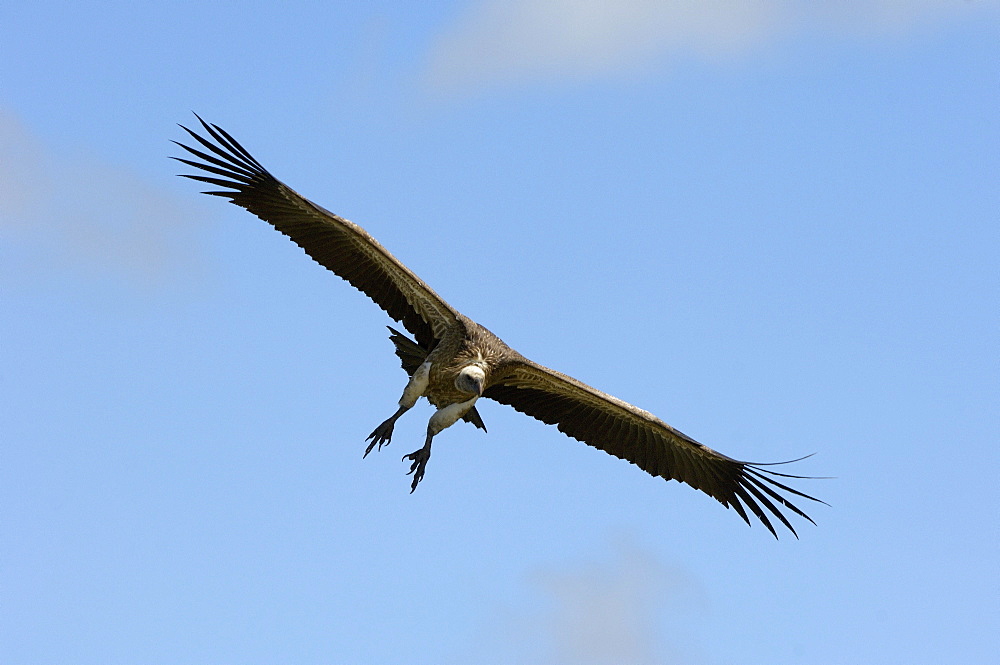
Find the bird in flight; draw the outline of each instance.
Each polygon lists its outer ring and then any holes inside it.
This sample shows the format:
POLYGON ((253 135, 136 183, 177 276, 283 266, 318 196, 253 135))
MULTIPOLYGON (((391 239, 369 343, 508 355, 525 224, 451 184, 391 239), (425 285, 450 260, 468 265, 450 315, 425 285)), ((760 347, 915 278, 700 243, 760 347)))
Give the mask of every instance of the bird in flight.
POLYGON ((428 422, 424 446, 402 458, 410 463, 411 493, 424 477, 434 437, 460 419, 486 431, 475 402, 483 397, 505 404, 544 423, 553 425, 569 436, 628 461, 652 475, 683 482, 734 509, 749 525, 753 515, 777 538, 773 518, 797 536, 786 511, 813 522, 789 497, 822 502, 787 485, 788 479, 806 478, 770 470, 772 465, 740 461, 721 454, 677 430, 650 413, 522 356, 490 331, 457 311, 359 226, 311 202, 274 177, 256 159, 223 129, 198 117, 203 134, 180 125, 200 147, 196 148, 174 141, 193 158, 173 158, 202 172, 183 176, 220 188, 203 193, 222 197, 258 216, 300 246, 309 256, 362 292, 413 335, 413 339, 390 327, 390 339, 409 378, 395 412, 370 433, 364 456, 389 444, 396 421, 423 396, 437 409, 428 422))

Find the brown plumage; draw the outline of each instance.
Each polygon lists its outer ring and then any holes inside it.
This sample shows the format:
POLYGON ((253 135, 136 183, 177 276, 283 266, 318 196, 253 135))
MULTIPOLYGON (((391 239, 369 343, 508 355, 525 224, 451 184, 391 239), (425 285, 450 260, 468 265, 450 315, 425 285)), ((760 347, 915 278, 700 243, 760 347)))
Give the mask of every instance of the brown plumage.
POLYGON ((412 492, 423 478, 434 435, 461 418, 485 430, 475 404, 479 397, 487 397, 551 425, 572 437, 632 463, 654 476, 684 482, 734 509, 749 525, 752 514, 777 538, 773 517, 796 534, 781 508, 813 521, 788 499, 788 495, 819 501, 782 483, 776 478, 803 478, 768 470, 766 465, 737 461, 701 444, 643 410, 521 356, 490 331, 459 313, 361 228, 304 198, 275 178, 225 131, 198 118, 208 138, 182 126, 203 150, 176 143, 198 160, 175 158, 210 175, 184 175, 223 189, 203 193, 224 197, 267 222, 298 244, 309 256, 363 292, 417 338, 415 342, 390 327, 391 337, 404 369, 410 377, 396 412, 370 434, 366 454, 389 443, 396 420, 424 396, 438 409, 429 421, 425 446, 403 458, 411 461, 412 492))

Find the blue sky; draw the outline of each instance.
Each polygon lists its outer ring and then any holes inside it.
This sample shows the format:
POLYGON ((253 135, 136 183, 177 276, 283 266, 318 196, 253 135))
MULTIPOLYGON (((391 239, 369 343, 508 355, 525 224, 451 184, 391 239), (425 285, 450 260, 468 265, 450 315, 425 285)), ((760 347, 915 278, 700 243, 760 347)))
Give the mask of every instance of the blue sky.
POLYGON ((1000 330, 1000 44, 997 2, 866 0, 853 3, 603 2, 289 2, 261 8, 227 3, 63 3, 42 1, 0 8, 0 433, 0 660, 6 663, 735 663, 991 663, 1000 645, 1000 456, 997 452, 1000 330), (365 435, 392 412, 404 384, 380 310, 249 213, 204 195, 167 158, 193 110, 230 131, 280 179, 324 206, 358 222, 452 303, 529 357, 641 406, 716 449, 739 458, 773 462, 816 452, 793 471, 836 478, 801 483, 828 503, 780 543, 688 486, 664 482, 495 403, 480 406, 489 434, 460 423, 438 437, 425 481, 412 496, 401 455, 419 447, 430 409, 425 402, 400 421, 391 447, 362 461, 365 435))

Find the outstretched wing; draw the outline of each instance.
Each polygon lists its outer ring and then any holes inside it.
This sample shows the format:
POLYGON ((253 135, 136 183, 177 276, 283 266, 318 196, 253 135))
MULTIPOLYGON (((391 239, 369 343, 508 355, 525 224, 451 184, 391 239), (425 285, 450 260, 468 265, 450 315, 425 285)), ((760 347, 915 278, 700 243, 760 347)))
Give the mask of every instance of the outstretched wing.
POLYGON ((570 436, 634 464, 652 475, 683 482, 710 495, 727 507, 732 507, 750 525, 748 509, 777 537, 771 518, 775 518, 797 536, 781 507, 813 522, 805 513, 789 501, 786 495, 793 495, 814 501, 820 501, 779 482, 776 478, 802 478, 767 470, 761 465, 732 459, 698 442, 645 411, 565 375, 529 361, 517 361, 502 381, 489 387, 483 395, 549 424, 555 424, 559 430, 570 436))
POLYGON ((367 295, 394 319, 401 322, 425 348, 433 348, 448 328, 456 323, 458 313, 403 264, 359 226, 330 212, 306 199, 275 178, 233 138, 218 126, 209 124, 197 117, 209 138, 181 126, 205 151, 174 142, 199 160, 173 158, 213 175, 183 175, 225 189, 221 191, 207 191, 203 193, 227 198, 233 203, 248 210, 289 237, 316 261, 336 274, 367 295))

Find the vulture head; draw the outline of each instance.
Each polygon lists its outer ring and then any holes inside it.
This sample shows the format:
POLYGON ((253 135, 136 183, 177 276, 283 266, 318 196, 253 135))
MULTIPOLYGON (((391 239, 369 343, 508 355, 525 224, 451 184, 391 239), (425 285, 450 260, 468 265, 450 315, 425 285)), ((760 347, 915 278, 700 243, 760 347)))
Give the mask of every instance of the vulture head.
POLYGON ((460 391, 478 396, 482 396, 485 387, 486 375, 482 367, 476 364, 471 364, 463 368, 456 377, 454 383, 456 388, 460 391))

